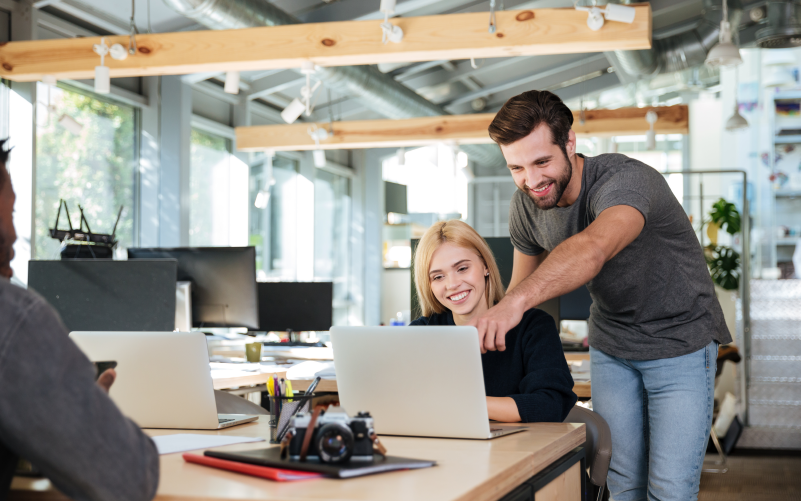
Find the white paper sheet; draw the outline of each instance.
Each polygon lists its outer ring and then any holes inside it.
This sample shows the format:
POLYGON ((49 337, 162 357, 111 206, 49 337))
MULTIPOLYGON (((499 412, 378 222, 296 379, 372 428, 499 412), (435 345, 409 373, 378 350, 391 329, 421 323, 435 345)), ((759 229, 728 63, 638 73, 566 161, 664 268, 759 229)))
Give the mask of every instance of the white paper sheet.
POLYGON ((264 438, 258 437, 228 436, 193 434, 176 434, 157 436, 152 438, 156 445, 159 453, 161 455, 222 446, 244 443, 264 441, 264 438))

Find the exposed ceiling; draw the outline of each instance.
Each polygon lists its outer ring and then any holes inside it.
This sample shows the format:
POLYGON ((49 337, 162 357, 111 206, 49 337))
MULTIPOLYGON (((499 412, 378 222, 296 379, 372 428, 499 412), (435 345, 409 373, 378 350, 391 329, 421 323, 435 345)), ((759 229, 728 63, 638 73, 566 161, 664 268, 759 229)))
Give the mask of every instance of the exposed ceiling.
MULTIPOLYGON (((717 76, 706 71, 686 72, 654 81, 664 86, 655 88, 650 82, 636 82, 623 78, 627 85, 623 85, 610 60, 602 53, 577 54, 476 60, 422 62, 405 65, 379 65, 379 69, 451 113, 494 112, 510 97, 529 89, 550 89, 567 101, 585 97, 585 102, 613 107, 634 104, 674 103, 684 92, 694 92, 717 83, 717 76)), ((128 0, 38 0, 33 4, 49 13, 77 23, 98 33, 128 33, 132 3, 128 0)), ((378 0, 271 0, 274 5, 305 22, 322 22, 381 18, 378 0)), ((305 79, 295 69, 274 71, 246 72, 242 74, 242 93, 279 111, 299 94, 305 79)), ((652 0, 654 38, 661 38, 685 29, 700 19, 703 0, 652 0)), ((193 21, 178 14, 159 0, 136 0, 136 23, 140 32, 158 32, 206 29, 193 21)), ((316 105, 312 120, 366 119, 381 118, 380 114, 365 107, 355 96, 330 93, 324 86, 316 94, 316 105)), ((412 16, 489 11, 489 0, 397 0, 396 14, 403 16, 412 16)), ((498 0, 499 7, 506 9, 572 7, 574 0, 498 0)), ((186 80, 222 92, 223 75, 205 74, 186 76, 186 80)), ((742 0, 745 8, 765 2, 742 0)))

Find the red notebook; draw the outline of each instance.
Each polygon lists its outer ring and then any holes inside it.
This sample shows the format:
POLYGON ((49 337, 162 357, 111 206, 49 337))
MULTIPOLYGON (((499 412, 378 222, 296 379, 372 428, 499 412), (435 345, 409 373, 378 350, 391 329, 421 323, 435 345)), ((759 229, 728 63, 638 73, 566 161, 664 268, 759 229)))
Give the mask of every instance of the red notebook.
POLYGON ((182 456, 185 461, 253 476, 269 479, 275 481, 289 481, 311 479, 324 477, 325 475, 321 473, 299 471, 275 468, 219 459, 195 454, 185 453, 182 456))

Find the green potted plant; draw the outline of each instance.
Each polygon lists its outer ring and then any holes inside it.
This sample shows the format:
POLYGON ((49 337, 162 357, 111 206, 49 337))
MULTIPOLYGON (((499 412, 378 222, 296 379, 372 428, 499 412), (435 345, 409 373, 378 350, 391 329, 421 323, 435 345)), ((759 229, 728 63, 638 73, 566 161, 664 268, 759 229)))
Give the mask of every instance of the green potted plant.
POLYGON ((706 231, 711 243, 704 247, 704 251, 710 274, 715 285, 716 294, 721 305, 725 320, 730 332, 734 333, 736 326, 736 301, 741 276, 740 259, 740 254, 731 247, 718 245, 718 234, 721 229, 732 236, 741 231, 741 216, 734 205, 721 198, 713 204, 709 217, 703 224, 707 225, 706 231))
POLYGON ((721 229, 732 235, 739 233, 741 228, 741 217, 735 205, 722 198, 713 204, 712 209, 709 213, 709 219, 705 222, 707 226, 707 234, 711 242, 704 249, 707 262, 711 276, 715 284, 726 290, 738 290, 741 273, 740 268, 740 254, 731 247, 718 245, 718 234, 721 229))

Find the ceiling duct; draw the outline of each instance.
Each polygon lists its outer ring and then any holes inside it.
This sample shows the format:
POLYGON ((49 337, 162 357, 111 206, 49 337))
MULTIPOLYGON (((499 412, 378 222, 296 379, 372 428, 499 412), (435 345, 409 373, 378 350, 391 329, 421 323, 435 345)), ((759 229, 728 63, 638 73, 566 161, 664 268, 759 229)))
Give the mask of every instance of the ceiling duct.
MULTIPOLYGON (((351 66, 349 67, 322 67, 317 71, 325 86, 344 95, 355 95, 370 109, 387 117, 395 119, 448 115, 446 111, 416 93, 390 76, 382 73, 371 66, 351 66)), ((265 0, 164 0, 165 4, 177 12, 211 29, 234 29, 265 26, 300 24, 299 20, 265 0)), ((492 166, 502 165, 506 163, 497 147, 490 145, 464 145, 460 148, 467 153, 473 160, 483 165, 492 166)))
POLYGON ((790 48, 801 46, 801 3, 794 1, 768 1, 767 6, 767 26, 756 31, 756 43, 758 47, 767 49, 790 48))
MULTIPOLYGON (((647 77, 662 73, 679 71, 703 65, 710 50, 718 43, 722 16, 722 0, 704 0, 701 20, 693 27, 687 30, 665 38, 654 40, 651 49, 644 50, 614 51, 620 67, 616 68, 634 77, 647 77)), ((740 23, 743 8, 739 0, 728 0, 728 10, 729 20, 735 32, 740 23)), ((615 3, 637 3, 631 0, 623 0, 615 3)))

